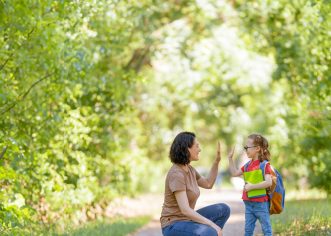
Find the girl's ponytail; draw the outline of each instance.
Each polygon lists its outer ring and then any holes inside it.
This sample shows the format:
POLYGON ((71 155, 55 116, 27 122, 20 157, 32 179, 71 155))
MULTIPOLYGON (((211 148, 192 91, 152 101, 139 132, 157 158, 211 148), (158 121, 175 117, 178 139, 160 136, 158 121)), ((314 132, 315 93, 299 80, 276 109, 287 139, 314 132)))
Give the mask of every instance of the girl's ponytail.
POLYGON ((260 148, 259 158, 260 162, 264 161, 265 160, 270 161, 271 154, 270 153, 268 149, 269 146, 268 143, 267 139, 262 136, 263 135, 256 134, 252 134, 248 136, 248 138, 253 140, 254 145, 259 146, 260 148))

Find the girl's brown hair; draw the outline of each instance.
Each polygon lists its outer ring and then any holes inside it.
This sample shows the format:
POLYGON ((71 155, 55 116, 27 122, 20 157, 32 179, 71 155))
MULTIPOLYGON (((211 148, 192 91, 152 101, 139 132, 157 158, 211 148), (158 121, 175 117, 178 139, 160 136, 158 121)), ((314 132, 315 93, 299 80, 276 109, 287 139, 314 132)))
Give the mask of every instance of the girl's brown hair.
POLYGON ((265 160, 270 161, 270 156, 271 156, 269 151, 268 148, 269 147, 267 139, 262 136, 263 135, 256 134, 252 134, 248 136, 248 138, 253 140, 253 144, 256 146, 259 146, 261 148, 260 151, 258 158, 260 162, 264 161, 265 160))

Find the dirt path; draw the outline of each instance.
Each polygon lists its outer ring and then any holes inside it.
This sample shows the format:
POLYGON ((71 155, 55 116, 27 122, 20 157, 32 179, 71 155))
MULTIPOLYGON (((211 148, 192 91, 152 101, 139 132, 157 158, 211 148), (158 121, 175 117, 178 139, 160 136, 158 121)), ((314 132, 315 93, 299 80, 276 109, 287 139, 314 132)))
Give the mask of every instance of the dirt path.
MULTIPOLYGON (((241 199, 241 192, 237 190, 232 190, 228 189, 226 190, 201 190, 201 194, 199 199, 197 203, 196 209, 209 205, 222 202, 228 204, 231 209, 231 213, 230 217, 225 226, 223 230, 223 236, 237 236, 244 235, 244 207, 243 203, 241 199)), ((147 207, 150 208, 143 211, 147 214, 148 212, 152 214, 153 218, 151 222, 146 225, 141 229, 134 233, 128 236, 162 236, 159 220, 163 199, 163 196, 159 195, 155 195, 154 197, 150 197, 147 199, 151 207, 147 207)), ((258 222, 255 230, 255 234, 261 234, 261 228, 258 222)))

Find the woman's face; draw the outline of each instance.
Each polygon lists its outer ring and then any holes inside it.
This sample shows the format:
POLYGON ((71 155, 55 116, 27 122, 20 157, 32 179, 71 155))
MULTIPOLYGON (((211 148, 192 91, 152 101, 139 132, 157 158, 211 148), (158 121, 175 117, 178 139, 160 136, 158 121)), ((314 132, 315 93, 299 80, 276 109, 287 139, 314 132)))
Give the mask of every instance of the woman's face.
POLYGON ((191 148, 188 148, 190 155, 190 161, 195 161, 199 160, 199 154, 201 151, 199 143, 195 138, 193 144, 191 148))
POLYGON ((248 139, 244 148, 245 148, 246 153, 249 158, 253 158, 257 156, 258 152, 260 149, 260 147, 256 145, 254 145, 254 140, 252 139, 248 139))

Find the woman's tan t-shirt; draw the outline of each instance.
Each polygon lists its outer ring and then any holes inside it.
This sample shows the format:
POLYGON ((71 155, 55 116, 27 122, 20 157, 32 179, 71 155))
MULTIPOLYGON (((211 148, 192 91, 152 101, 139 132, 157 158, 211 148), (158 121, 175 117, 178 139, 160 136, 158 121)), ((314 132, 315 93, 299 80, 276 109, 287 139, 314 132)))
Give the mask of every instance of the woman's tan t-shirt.
POLYGON ((186 215, 182 214, 176 200, 174 192, 179 191, 186 191, 187 196, 190 208, 194 209, 197 200, 200 194, 200 192, 197 181, 201 177, 199 174, 191 165, 188 165, 188 173, 176 164, 174 164, 170 169, 167 175, 165 182, 165 187, 164 202, 160 219, 162 229, 167 226, 176 221, 180 221, 184 220, 188 221, 190 220, 186 215))

